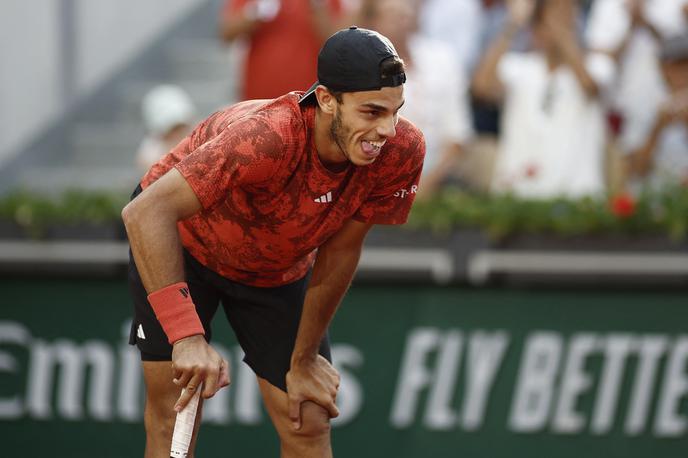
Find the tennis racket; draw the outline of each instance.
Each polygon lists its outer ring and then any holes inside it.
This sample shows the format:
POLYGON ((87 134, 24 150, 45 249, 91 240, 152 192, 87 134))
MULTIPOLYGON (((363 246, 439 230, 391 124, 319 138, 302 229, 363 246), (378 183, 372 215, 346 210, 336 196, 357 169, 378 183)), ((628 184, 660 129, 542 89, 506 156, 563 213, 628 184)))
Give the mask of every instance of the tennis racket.
MULTIPOLYGON (((191 440, 193 433, 194 425, 200 397, 202 389, 202 383, 183 410, 177 413, 172 439, 170 455, 171 458, 186 458, 188 454, 191 440)), ((182 392, 186 392, 184 388, 182 392)))

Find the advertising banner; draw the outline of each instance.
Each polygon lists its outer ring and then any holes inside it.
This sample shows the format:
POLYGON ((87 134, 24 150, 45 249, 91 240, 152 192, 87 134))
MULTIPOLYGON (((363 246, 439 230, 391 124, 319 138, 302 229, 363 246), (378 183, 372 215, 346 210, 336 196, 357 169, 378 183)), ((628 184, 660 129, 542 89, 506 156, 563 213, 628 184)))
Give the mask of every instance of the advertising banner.
MULTIPOLYGON (((475 289, 388 285, 353 285, 330 328, 334 359, 343 381, 338 399, 341 415, 334 423, 333 438, 335 457, 572 457, 685 457, 688 452, 688 311, 685 292, 561 290, 475 289)), ((127 344, 130 308, 125 280, 17 279, 0 281, 0 432, 4 456, 115 457, 142 456, 144 444, 142 417, 144 389, 137 350, 127 344)), ((264 412, 253 373, 241 362, 242 354, 221 311, 214 320, 214 342, 232 366, 232 385, 207 403, 196 456, 279 456, 277 439, 264 412)))

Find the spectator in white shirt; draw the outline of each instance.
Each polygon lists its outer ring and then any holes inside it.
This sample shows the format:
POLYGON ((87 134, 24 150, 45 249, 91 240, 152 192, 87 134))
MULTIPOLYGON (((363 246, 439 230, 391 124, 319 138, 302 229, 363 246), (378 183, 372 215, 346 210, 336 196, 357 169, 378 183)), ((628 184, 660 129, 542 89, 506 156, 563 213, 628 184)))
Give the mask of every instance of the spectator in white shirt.
POLYGON ((467 72, 471 72, 480 53, 480 37, 482 25, 482 9, 481 0, 416 0, 419 4, 418 16, 419 20, 419 33, 434 40, 442 41, 451 48, 451 52, 460 67, 467 72))
POLYGON ((475 96, 503 102, 500 140, 493 184, 495 192, 510 192, 523 197, 546 198, 560 196, 577 197, 602 193, 605 189, 604 154, 606 143, 606 124, 599 96, 613 80, 615 69, 614 61, 607 54, 586 52, 579 44, 576 35, 577 4, 572 0, 512 0, 507 3, 509 10, 509 18, 501 35, 496 38, 478 66, 472 83, 475 96), (517 32, 531 24, 534 50, 525 53, 509 52, 510 42, 517 32))
POLYGON ((688 185, 688 33, 665 41, 661 51, 661 67, 669 90, 667 97, 663 100, 649 132, 639 147, 632 152, 630 158, 631 190, 639 190, 645 183, 656 190, 670 184, 679 184, 688 185))
POLYGON ((688 0, 594 0, 585 33, 586 43, 590 49, 609 53, 617 60, 619 69, 614 86, 610 92, 607 103, 617 119, 618 144, 622 153, 627 154, 639 148, 649 134, 661 103, 666 98, 667 92, 660 69, 659 56, 661 40, 685 33, 688 29, 688 0))

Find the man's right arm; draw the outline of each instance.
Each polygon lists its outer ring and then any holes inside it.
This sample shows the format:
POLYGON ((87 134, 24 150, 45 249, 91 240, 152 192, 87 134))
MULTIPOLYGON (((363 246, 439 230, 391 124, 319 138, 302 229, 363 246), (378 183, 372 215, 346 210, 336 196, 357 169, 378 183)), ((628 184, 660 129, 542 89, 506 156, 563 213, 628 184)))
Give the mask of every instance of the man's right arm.
MULTIPOLYGON (((177 226, 178 221, 189 217, 201 210, 201 205, 196 195, 183 176, 173 168, 143 191, 123 209, 122 216, 127 232, 133 256, 143 284, 149 294, 156 292, 176 283, 184 282, 184 272, 182 247, 177 226)), ((206 342, 202 335, 192 335, 173 342, 173 366, 175 370, 175 382, 181 386, 200 386, 200 382, 205 382, 203 397, 211 397, 219 388, 229 383, 226 372, 227 364, 206 342)), ((181 409, 190 400, 190 394, 180 398, 177 404, 181 409)))
POLYGON ((156 291, 171 284, 184 281, 184 274, 181 244, 176 222, 191 216, 201 210, 201 205, 192 189, 178 171, 173 168, 147 188, 125 207, 122 214, 134 258, 143 283, 148 293, 156 291))

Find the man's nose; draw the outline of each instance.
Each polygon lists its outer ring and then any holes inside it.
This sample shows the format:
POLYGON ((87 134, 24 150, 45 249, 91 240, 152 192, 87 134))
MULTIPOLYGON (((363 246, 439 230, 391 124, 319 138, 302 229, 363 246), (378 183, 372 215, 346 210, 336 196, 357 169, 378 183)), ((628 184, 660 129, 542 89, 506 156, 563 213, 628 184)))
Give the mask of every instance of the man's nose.
POLYGON ((384 119, 378 127, 377 131, 379 135, 385 138, 390 138, 396 136, 396 116, 392 116, 384 119))

